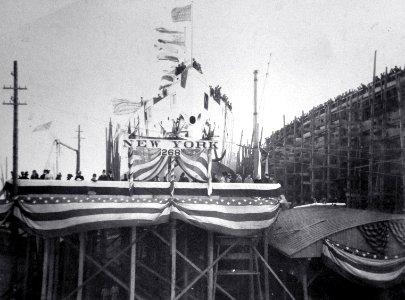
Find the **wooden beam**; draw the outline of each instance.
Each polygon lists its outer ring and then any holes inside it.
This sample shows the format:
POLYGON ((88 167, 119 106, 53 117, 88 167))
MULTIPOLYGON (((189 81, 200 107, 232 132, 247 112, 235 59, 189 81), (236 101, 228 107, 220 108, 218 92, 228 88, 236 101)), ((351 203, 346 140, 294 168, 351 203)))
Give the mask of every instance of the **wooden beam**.
MULTIPOLYGON (((265 267, 264 270, 264 298, 265 300, 269 300, 270 299, 269 280, 269 276, 268 271, 265 267)), ((268 242, 269 244, 268 237, 268 231, 266 230, 264 234, 263 240, 264 248, 263 252, 265 261, 268 263, 269 262, 268 247, 268 242)))
POLYGON ((402 87, 399 79, 397 73, 396 75, 397 93, 399 110, 400 128, 400 135, 401 157, 401 163, 402 185, 402 203, 401 203, 397 201, 395 209, 396 211, 400 211, 402 205, 402 210, 404 213, 405 207, 405 138, 404 136, 405 132, 404 115, 405 117, 404 108, 404 102, 402 92, 402 87))
MULTIPOLYGON (((201 274, 202 270, 182 253, 180 251, 176 250, 177 255, 178 255, 197 271, 201 274)), ((216 283, 215 285, 218 290, 220 291, 230 299, 232 300, 236 300, 233 296, 228 293, 225 289, 218 284, 216 283)), ((165 239, 157 232, 155 230, 151 230, 152 233, 157 237, 164 243, 168 246, 170 247, 170 243, 165 239)))
POLYGON ((49 260, 48 269, 49 267, 48 274, 48 279, 47 296, 47 300, 52 300, 53 290, 54 278, 54 274, 55 254, 55 239, 53 238, 51 239, 49 239, 50 247, 49 256, 49 260))
POLYGON ((30 268, 30 257, 31 247, 30 236, 27 236, 26 241, 26 248, 25 263, 24 278, 23 297, 24 300, 27 299, 28 285, 28 280, 30 268))
POLYGON ((44 254, 43 259, 42 278, 41 296, 41 300, 46 300, 47 294, 47 284, 48 272, 49 252, 49 241, 48 239, 44 239, 44 254))
POLYGON ((283 288, 288 295, 289 295, 292 300, 295 300, 295 298, 292 294, 280 279, 274 271, 266 261, 260 253, 256 248, 255 246, 251 245, 252 248, 256 254, 260 259, 263 263, 266 268, 271 272, 274 277, 283 288))
POLYGON ((211 269, 218 263, 220 259, 222 259, 237 243, 241 240, 238 238, 223 252, 214 260, 212 264, 211 264, 198 275, 197 275, 191 283, 180 293, 176 296, 175 300, 177 300, 179 299, 200 279, 211 269))
POLYGON ((131 245, 130 266, 130 283, 129 298, 130 300, 134 300, 135 299, 136 279, 136 227, 132 227, 131 230, 131 237, 130 241, 131 245))
POLYGON ((55 264, 54 279, 53 298, 51 299, 58 299, 58 293, 57 295, 59 282, 60 256, 60 242, 59 238, 55 238, 55 264))
POLYGON ((80 247, 79 254, 78 279, 77 288, 78 288, 76 300, 80 300, 82 299, 83 291, 83 285, 84 266, 85 248, 85 233, 79 233, 79 239, 80 247))
POLYGON ((171 234, 170 248, 171 252, 171 300, 177 299, 176 298, 176 255, 176 244, 177 240, 176 231, 176 220, 172 220, 170 224, 171 234))
MULTIPOLYGON (((127 246, 118 251, 118 253, 105 263, 98 271, 94 273, 88 278, 79 286, 71 292, 65 297, 61 300, 67 300, 79 290, 86 284, 94 278, 100 273, 103 272, 107 272, 106 270, 108 266, 114 262, 118 257, 122 255, 131 248, 133 242, 134 243, 135 243, 143 238, 148 232, 146 230, 141 236, 127 246)), ((137 295, 136 294, 137 298, 141 299, 143 298, 137 295)))
POLYGON ((349 98, 348 116, 347 129, 347 160, 346 181, 346 201, 347 207, 352 207, 352 201, 351 197, 352 195, 351 174, 351 135, 352 119, 353 115, 352 110, 352 95, 350 95, 349 98))
MULTIPOLYGON (((214 255, 213 256, 214 249, 213 232, 208 230, 207 235, 207 253, 208 251, 207 258, 208 256, 207 264, 210 265, 212 264, 214 255)), ((213 280, 213 270, 212 268, 208 271, 207 288, 207 298, 208 300, 212 300, 214 299, 213 280)))

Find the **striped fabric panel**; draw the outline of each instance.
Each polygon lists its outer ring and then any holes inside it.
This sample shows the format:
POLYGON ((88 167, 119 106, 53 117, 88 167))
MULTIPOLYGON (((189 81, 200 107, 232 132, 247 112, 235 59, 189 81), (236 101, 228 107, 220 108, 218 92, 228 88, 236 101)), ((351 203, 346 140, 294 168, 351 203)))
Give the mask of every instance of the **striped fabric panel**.
POLYGON ((401 220, 392 220, 388 222, 389 226, 390 229, 395 238, 401 245, 405 247, 405 221, 401 220))
POLYGON ((153 150, 146 149, 134 150, 130 151, 129 166, 130 170, 130 174, 134 180, 150 180, 160 173, 163 168, 167 165, 168 161, 168 156, 160 156, 160 149, 151 149, 153 150))
POLYGON ((327 260, 327 264, 343 275, 349 278, 353 278, 377 286, 384 286, 384 284, 401 280, 405 273, 405 257, 387 258, 389 257, 375 259, 364 253, 357 255, 343 250, 343 247, 338 247, 340 245, 325 239, 323 247, 323 255, 327 260))
POLYGON ((173 198, 166 196, 142 196, 82 195, 34 195, 17 196, 14 212, 15 217, 29 230, 36 234, 44 236, 56 236, 91 230, 115 227, 132 226, 142 226, 153 225, 168 222, 170 218, 176 218, 192 224, 196 226, 226 234, 231 234, 237 236, 244 236, 256 233, 261 230, 270 226, 276 219, 279 209, 278 201, 270 199, 260 200, 237 198, 218 198, 177 196, 173 198))
POLYGON ((371 223, 360 226, 359 225, 359 229, 364 238, 374 251, 376 251, 380 253, 384 253, 387 244, 388 234, 388 227, 387 222, 378 222, 374 223, 371 223))
POLYGON ((177 158, 177 161, 182 170, 190 177, 200 182, 206 182, 208 179, 207 173, 208 165, 208 157, 206 151, 201 151, 195 155, 188 155, 186 151, 182 151, 181 156, 177 158))
POLYGON ((0 222, 1 224, 8 215, 11 208, 12 208, 13 202, 6 199, 0 199, 0 222))
POLYGON ((235 199, 226 199, 222 198, 217 200, 209 199, 182 200, 180 203, 174 201, 173 211, 175 217, 184 221, 206 229, 234 236, 244 236, 256 233, 261 230, 265 229, 272 225, 276 220, 279 210, 279 206, 278 202, 270 199, 254 201, 250 199, 243 199, 239 198, 235 199))

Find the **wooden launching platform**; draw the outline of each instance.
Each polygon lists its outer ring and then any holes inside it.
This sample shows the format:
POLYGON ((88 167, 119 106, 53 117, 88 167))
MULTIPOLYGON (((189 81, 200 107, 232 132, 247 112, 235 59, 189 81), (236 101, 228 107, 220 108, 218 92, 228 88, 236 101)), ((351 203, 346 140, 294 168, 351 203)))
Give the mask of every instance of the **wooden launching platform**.
MULTIPOLYGON (((13 236, 12 240, 19 243, 18 249, 26 249, 25 259, 18 264, 25 267, 14 270, 14 286, 4 295, 5 299, 15 297, 17 292, 27 299, 111 299, 268 299, 269 283, 260 275, 273 271, 267 263, 267 253, 263 233, 275 222, 279 209, 279 204, 275 197, 279 184, 256 185, 252 184, 213 184, 212 196, 204 196, 206 183, 175 183, 174 196, 169 196, 171 184, 167 182, 136 182, 130 194, 127 182, 73 182, 28 180, 19 182, 19 195, 11 202, 7 200, 0 203, 3 218, 7 216, 6 211, 12 211, 14 218, 10 223, 19 227, 19 234, 13 236), (227 264, 230 259, 233 264, 231 269, 227 264)), ((279 280, 282 289, 284 284, 279 280)))

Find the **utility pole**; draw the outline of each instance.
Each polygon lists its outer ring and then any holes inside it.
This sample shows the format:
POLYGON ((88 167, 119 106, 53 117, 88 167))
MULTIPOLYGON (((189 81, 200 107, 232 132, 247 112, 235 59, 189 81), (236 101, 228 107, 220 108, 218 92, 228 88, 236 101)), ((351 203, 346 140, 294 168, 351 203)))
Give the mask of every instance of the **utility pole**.
POLYGON ((27 87, 22 88, 18 86, 18 74, 17 61, 14 61, 14 69, 11 74, 14 78, 14 83, 13 87, 9 86, 3 86, 3 89, 11 89, 14 91, 14 95, 11 97, 10 102, 3 102, 4 105, 13 105, 13 110, 14 114, 13 119, 13 196, 18 194, 17 180, 18 172, 18 105, 26 105, 26 103, 19 103, 18 98, 18 90, 27 90, 27 87))
POLYGON ((81 132, 84 132, 80 130, 80 125, 78 125, 78 129, 77 131, 78 135, 77 139, 78 139, 77 155, 76 158, 76 172, 77 174, 80 170, 80 160, 81 144, 81 139, 85 139, 81 137, 81 132))

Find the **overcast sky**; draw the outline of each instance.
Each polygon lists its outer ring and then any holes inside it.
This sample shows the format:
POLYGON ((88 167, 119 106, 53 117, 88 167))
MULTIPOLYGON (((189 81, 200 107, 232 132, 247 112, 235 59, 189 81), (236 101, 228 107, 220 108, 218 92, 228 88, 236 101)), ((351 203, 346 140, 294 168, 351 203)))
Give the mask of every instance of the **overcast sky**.
MULTIPOLYGON (((124 98, 135 101, 142 97, 149 98, 157 94, 161 74, 153 47, 157 37, 155 27, 170 27, 170 12, 173 7, 189 4, 186 0, 178 1, 128 0, 103 1, 41 0, 2 0, 0 14, 0 86, 14 83, 10 75, 14 60, 18 60, 20 86, 27 86, 28 90, 20 92, 20 101, 29 105, 20 107, 20 170, 41 170, 48 164, 53 163, 52 141, 57 138, 76 148, 76 130, 80 123, 85 138, 82 142, 82 168, 87 178, 95 171, 98 175, 105 165, 105 129, 111 116, 114 123, 122 121, 127 125, 125 118, 115 118, 112 114, 111 98, 124 98), (48 121, 53 121, 51 130, 33 133, 33 128, 48 121)), ((284 113, 288 122, 305 111, 345 91, 371 81, 373 66, 373 53, 377 49, 377 74, 383 72, 386 67, 403 66, 405 62, 405 4, 403 0, 391 1, 354 0, 326 1, 286 0, 225 0, 194 0, 194 57, 201 63, 207 83, 221 86, 233 104, 235 121, 235 140, 239 140, 241 130, 244 130, 245 142, 251 135, 253 104, 253 70, 259 69, 259 98, 262 102, 259 118, 266 136, 281 127, 284 113), (272 55, 267 81, 265 75, 270 51, 272 55)), ((0 105, 0 162, 4 170, 7 156, 9 172, 12 164, 12 106, 0 105)), ((62 149, 61 171, 64 175, 75 172, 75 157, 72 151, 62 149)), ((11 90, 0 90, 0 100, 7 101, 12 94, 11 90)))

